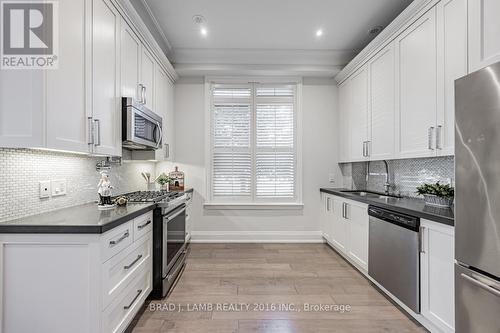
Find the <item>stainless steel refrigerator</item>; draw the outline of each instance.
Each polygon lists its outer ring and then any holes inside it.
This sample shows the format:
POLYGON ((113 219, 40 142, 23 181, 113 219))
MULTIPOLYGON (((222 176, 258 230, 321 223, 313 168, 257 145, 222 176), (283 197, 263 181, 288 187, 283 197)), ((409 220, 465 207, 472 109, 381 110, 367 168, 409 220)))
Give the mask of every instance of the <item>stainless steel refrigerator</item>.
POLYGON ((456 108, 455 144, 456 180, 455 223, 455 256, 457 262, 455 268, 455 293, 456 333, 479 333, 500 332, 500 62, 457 80, 455 84, 456 108))

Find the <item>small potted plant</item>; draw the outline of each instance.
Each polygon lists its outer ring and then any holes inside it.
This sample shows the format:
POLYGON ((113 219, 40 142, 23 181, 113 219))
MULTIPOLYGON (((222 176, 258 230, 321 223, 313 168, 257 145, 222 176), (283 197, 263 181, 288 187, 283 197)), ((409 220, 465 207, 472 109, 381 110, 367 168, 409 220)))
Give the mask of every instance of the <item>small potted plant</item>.
POLYGON ((428 205, 440 207, 449 207, 453 204, 454 196, 454 189, 451 185, 447 184, 441 184, 438 182, 434 184, 424 184, 418 187, 417 188, 417 194, 424 196, 425 203, 428 205))
POLYGON ((157 177, 156 182, 161 185, 161 190, 165 191, 169 191, 169 187, 170 177, 164 173, 162 173, 157 177))

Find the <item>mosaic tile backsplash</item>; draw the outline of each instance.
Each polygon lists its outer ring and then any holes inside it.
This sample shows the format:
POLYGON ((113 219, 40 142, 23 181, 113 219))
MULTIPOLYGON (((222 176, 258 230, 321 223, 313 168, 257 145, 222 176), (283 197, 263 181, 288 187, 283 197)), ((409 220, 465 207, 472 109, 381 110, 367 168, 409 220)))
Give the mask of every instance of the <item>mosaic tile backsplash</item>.
MULTIPOLYGON (((60 208, 92 202, 96 200, 97 184, 100 176, 95 167, 97 162, 104 158, 92 157, 82 155, 26 149, 6 149, 0 148, 0 222, 16 218, 49 211, 60 208), (52 180, 67 179, 67 194, 63 196, 39 199, 39 181, 52 180)), ((111 182, 114 187, 113 193, 116 194, 138 190, 146 190, 147 184, 140 174, 142 172, 150 172, 153 176, 155 172, 155 164, 151 162, 125 162, 120 165, 113 166, 109 172, 111 182)))
MULTIPOLYGON (((424 183, 433 183, 439 181, 443 183, 454 185, 454 156, 448 156, 446 157, 424 158, 414 159, 392 160, 388 161, 389 171, 389 182, 391 185, 391 192, 407 197, 416 197, 416 187, 424 183)), ((363 189, 380 192, 384 192, 384 185, 386 178, 385 166, 383 161, 370 162, 370 173, 367 181, 366 176, 367 174, 368 162, 361 162, 340 164, 341 171, 343 176, 343 186, 347 188, 359 190, 363 189)))

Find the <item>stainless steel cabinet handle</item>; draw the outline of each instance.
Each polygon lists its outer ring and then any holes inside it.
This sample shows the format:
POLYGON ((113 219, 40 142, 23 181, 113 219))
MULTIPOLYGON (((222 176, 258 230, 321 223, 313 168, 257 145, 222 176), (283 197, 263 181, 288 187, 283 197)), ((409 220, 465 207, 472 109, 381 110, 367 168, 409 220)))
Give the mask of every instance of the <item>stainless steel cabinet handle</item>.
POLYGON ((419 236, 419 241, 420 249, 420 253, 425 254, 424 241, 424 237, 425 227, 421 226, 420 225, 419 236))
POLYGON ((437 127, 436 134, 436 149, 442 150, 442 141, 441 137, 442 129, 443 126, 442 125, 438 125, 437 127))
POLYGON ((363 157, 366 157, 366 141, 364 141, 363 144, 363 157))
POLYGON ((128 229, 121 237, 116 240, 113 240, 109 242, 110 246, 112 246, 116 245, 121 242, 125 239, 130 236, 128 229))
POLYGON ((366 141, 366 157, 369 157, 370 155, 370 145, 371 141, 366 141))
POLYGON ((137 290, 137 294, 136 295, 128 305, 124 306, 124 308, 125 310, 130 309, 135 302, 139 297, 143 290, 142 289, 138 289, 140 290, 137 290))
POLYGON ((461 273, 461 277, 465 279, 475 285, 481 288, 498 297, 500 297, 500 290, 497 289, 484 283, 473 277, 467 275, 463 273, 461 273))
POLYGON ((330 204, 331 204, 331 200, 330 202, 331 198, 329 197, 325 198, 327 199, 326 204, 327 202, 327 211, 329 212, 331 207, 330 204))
POLYGON ((147 225, 151 224, 151 220, 148 220, 147 222, 143 224, 138 226, 137 229, 140 230, 146 227, 147 225))
POLYGON ((94 119, 94 136, 95 134, 97 138, 94 143, 95 146, 100 146, 101 144, 100 126, 100 120, 98 119, 94 119))
POLYGON ((429 126, 428 135, 428 149, 430 150, 434 150, 433 145, 431 144, 433 144, 432 140, 434 129, 434 128, 432 125, 430 128, 429 126))
POLYGON ((138 84, 139 91, 138 93, 139 97, 138 95, 139 101, 137 101, 141 104, 143 104, 143 86, 142 84, 138 84))
POLYGON ((92 117, 88 117, 88 144, 90 145, 94 144, 94 134, 93 125, 93 121, 92 117))
POLYGON ((124 269, 127 270, 134 266, 143 256, 141 255, 143 254, 139 255, 138 254, 137 258, 128 265, 124 266, 124 269))
POLYGON ((348 204, 346 203, 344 203, 345 207, 345 211, 344 216, 345 214, 345 219, 347 220, 349 219, 348 212, 348 204))
POLYGON ((342 216, 344 219, 348 219, 348 215, 347 210, 348 208, 348 204, 344 202, 342 208, 342 216))
POLYGON ((144 84, 143 86, 143 104, 146 104, 147 103, 146 96, 146 90, 147 88, 144 84))

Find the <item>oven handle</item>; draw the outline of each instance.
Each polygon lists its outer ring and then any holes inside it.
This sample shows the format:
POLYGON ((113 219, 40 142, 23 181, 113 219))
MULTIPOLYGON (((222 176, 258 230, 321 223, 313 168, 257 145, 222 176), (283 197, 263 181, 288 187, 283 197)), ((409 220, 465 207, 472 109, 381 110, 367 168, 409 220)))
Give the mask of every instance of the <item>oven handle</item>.
POLYGON ((173 220, 173 219, 181 214, 186 211, 186 207, 183 207, 182 209, 175 213, 175 214, 164 217, 167 221, 169 221, 173 220))

